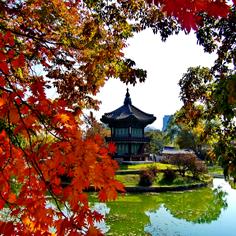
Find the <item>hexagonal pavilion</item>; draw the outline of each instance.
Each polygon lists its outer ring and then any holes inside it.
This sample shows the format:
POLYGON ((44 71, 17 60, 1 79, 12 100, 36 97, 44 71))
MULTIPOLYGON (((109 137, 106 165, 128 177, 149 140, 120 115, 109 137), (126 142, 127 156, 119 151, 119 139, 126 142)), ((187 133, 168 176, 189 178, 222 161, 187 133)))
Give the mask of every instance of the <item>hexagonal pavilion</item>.
POLYGON ((115 157, 121 158, 125 161, 143 161, 147 158, 147 154, 145 152, 145 146, 150 142, 149 138, 144 136, 144 128, 148 125, 152 123, 156 120, 156 116, 144 112, 132 105, 132 104, 128 88, 127 90, 123 106, 120 107, 112 112, 106 113, 102 116, 101 121, 109 126, 111 130, 111 137, 107 137, 106 140, 108 142, 114 142, 117 147, 117 152, 115 157))

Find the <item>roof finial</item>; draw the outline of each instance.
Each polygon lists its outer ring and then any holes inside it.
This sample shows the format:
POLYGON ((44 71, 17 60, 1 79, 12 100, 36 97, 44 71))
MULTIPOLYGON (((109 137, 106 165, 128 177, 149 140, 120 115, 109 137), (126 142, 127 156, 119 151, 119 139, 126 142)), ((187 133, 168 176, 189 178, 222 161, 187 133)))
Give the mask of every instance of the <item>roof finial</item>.
POLYGON ((131 105, 131 103, 132 105, 131 100, 129 92, 129 89, 127 88, 126 96, 124 101, 124 105, 131 105))

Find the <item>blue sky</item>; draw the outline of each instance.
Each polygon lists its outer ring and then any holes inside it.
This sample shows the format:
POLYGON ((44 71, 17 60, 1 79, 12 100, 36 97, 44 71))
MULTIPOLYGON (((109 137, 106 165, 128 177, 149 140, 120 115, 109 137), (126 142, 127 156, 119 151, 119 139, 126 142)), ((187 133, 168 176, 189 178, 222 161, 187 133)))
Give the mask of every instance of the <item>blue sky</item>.
MULTIPOLYGON (((133 59, 136 63, 137 67, 147 70, 147 78, 145 83, 139 83, 134 86, 128 86, 130 93, 133 105, 148 113, 154 114, 158 119, 150 126, 161 129, 162 127, 162 119, 164 115, 172 114, 180 108, 182 104, 179 98, 179 91, 178 82, 190 66, 206 66, 211 67, 216 57, 215 54, 204 53, 203 48, 197 44, 197 40, 194 34, 186 35, 182 33, 176 36, 169 37, 166 42, 161 42, 159 35, 154 35, 150 29, 137 34, 128 41, 129 46, 124 50, 126 57, 133 59)), ((114 110, 123 104, 127 86, 118 80, 110 79, 100 91, 97 97, 102 103, 99 111, 94 113, 99 120, 103 114, 114 110)))

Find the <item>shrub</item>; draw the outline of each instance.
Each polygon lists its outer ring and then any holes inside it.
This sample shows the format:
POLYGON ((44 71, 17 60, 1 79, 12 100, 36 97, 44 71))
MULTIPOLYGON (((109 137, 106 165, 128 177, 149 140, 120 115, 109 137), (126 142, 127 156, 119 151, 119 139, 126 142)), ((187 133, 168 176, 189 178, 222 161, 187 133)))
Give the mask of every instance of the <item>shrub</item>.
POLYGON ((158 169, 156 165, 152 165, 148 167, 148 171, 152 173, 154 177, 156 177, 158 172, 158 169))
POLYGON ((171 157, 173 158, 169 158, 169 164, 175 165, 180 175, 184 177, 187 171, 190 171, 194 178, 198 178, 200 174, 205 173, 206 173, 207 169, 203 161, 198 160, 194 154, 190 153, 191 154, 180 154, 173 156, 171 157))
POLYGON ((206 173, 207 172, 207 168, 203 161, 197 160, 196 159, 194 163, 191 163, 193 164, 189 166, 189 170, 192 174, 194 178, 198 179, 200 174, 206 173))
POLYGON ((175 180, 177 176, 175 171, 172 169, 167 168, 167 169, 163 171, 163 180, 167 182, 171 183, 175 180))
POLYGON ((140 175, 139 185, 142 186, 151 186, 155 178, 155 176, 154 176, 152 171, 148 170, 145 170, 141 172, 140 175))

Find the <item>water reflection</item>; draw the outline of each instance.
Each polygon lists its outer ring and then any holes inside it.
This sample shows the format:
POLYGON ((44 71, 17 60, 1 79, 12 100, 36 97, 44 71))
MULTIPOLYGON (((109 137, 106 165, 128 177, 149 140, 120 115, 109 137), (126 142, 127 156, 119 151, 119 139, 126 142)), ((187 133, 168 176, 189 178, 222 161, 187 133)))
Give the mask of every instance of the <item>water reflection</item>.
POLYGON ((236 216, 236 190, 232 189, 230 185, 222 179, 215 179, 213 188, 204 188, 196 190, 183 192, 176 192, 153 194, 128 194, 124 197, 120 197, 115 201, 100 205, 98 204, 96 208, 99 212, 103 212, 103 208, 107 210, 104 211, 106 225, 104 222, 99 226, 107 236, 111 235, 114 236, 148 235, 157 236, 191 236, 235 236, 236 228, 235 220, 236 216))
POLYGON ((221 211, 227 207, 226 196, 226 192, 222 191, 222 189, 218 188, 213 190, 208 188, 203 188, 205 189, 189 192, 170 194, 166 196, 164 201, 163 206, 170 211, 171 215, 179 219, 184 219, 187 221, 195 223, 210 223, 213 221, 217 220, 221 213, 221 211))
POLYGON ((123 236, 132 236, 136 235, 140 236, 145 235, 144 228, 149 222, 149 217, 145 213, 146 211, 159 208, 161 203, 159 195, 136 194, 128 194, 124 197, 120 197, 115 201, 106 203, 110 209, 110 213, 106 217, 106 222, 111 228, 109 232, 105 235, 109 235, 116 236, 116 235, 123 236))
POLYGON ((236 201, 236 191, 230 188, 230 185, 223 180, 214 180, 214 184, 217 188, 213 190, 209 189, 204 189, 190 192, 171 194, 165 194, 165 200, 161 206, 161 207, 154 211, 147 211, 146 213, 149 217, 150 223, 145 226, 144 231, 153 236, 163 236, 167 235, 176 236, 205 236, 203 235, 212 236, 220 236, 224 235, 231 236, 235 236, 236 228, 235 222, 233 222, 236 216, 235 199, 236 201))
MULTIPOLYGON (((105 215, 109 214, 110 210, 105 203, 95 203, 93 207, 92 206, 92 210, 94 210, 98 212, 104 216, 107 216, 105 215)), ((102 221, 95 221, 94 223, 95 227, 99 228, 103 234, 107 233, 110 229, 110 226, 107 225, 104 220, 100 220, 102 221)))

